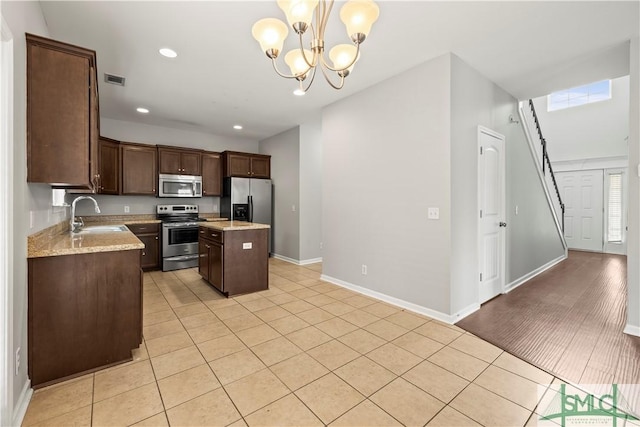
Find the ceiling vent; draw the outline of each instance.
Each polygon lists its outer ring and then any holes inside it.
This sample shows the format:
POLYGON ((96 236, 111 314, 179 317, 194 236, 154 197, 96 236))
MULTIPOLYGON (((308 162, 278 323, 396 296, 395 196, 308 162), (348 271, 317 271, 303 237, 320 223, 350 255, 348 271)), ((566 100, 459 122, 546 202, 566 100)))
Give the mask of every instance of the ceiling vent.
POLYGON ((125 86, 125 77, 115 75, 106 73, 104 75, 104 81, 107 83, 121 86, 125 86))

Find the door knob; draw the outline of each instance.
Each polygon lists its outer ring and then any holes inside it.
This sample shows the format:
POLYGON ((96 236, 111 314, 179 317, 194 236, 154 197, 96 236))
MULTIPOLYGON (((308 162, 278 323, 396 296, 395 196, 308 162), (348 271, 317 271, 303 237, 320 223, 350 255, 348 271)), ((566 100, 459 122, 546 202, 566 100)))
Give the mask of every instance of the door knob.
POLYGON ((499 222, 499 227, 505 227, 506 229, 507 223, 505 222, 499 222))

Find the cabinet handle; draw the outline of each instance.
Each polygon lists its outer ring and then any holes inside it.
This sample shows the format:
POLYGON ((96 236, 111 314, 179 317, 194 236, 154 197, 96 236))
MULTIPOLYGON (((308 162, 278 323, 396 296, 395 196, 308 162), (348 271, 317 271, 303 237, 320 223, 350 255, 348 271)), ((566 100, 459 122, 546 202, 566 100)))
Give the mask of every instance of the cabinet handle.
POLYGON ((207 249, 210 249, 210 245, 205 245, 207 249))
POLYGON ((200 234, 204 234, 204 231, 200 231, 200 234))
POLYGON ((146 253, 144 252, 142 252, 142 256, 146 256, 146 253))
POLYGON ((157 241, 159 239, 157 235, 155 238, 157 241))

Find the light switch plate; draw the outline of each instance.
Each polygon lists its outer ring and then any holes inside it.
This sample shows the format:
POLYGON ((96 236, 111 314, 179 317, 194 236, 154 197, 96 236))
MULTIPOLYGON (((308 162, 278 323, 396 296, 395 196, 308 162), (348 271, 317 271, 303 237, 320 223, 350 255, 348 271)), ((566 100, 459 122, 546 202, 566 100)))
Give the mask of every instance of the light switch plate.
POLYGON ((439 208, 434 207, 430 207, 429 209, 428 207, 428 219, 432 219, 435 220, 439 219, 439 208))
POLYGON ((248 243, 243 243, 243 250, 252 249, 252 242, 246 242, 248 243))

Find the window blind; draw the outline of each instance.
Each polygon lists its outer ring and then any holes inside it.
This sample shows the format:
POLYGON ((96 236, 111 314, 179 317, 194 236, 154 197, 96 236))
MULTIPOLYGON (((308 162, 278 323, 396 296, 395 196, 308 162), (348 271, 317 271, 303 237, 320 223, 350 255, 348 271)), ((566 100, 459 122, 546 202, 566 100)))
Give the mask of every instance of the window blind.
POLYGON ((622 229, 623 225, 622 216, 622 174, 620 173, 609 175, 608 218, 608 242, 622 242, 622 229))

